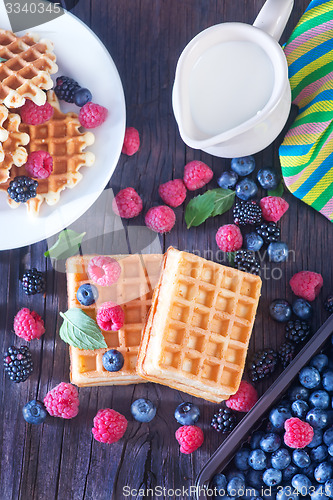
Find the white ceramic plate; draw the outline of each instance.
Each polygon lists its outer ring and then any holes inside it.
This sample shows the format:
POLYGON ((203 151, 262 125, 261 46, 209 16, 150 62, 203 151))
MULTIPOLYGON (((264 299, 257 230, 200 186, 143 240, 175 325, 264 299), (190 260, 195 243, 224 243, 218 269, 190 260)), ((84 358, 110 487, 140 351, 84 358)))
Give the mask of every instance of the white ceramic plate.
MULTIPOLYGON (((93 101, 106 107, 109 111, 108 119, 101 126, 92 130, 95 136, 95 143, 86 149, 95 153, 96 159, 92 167, 82 167, 80 171, 84 177, 74 189, 67 189, 62 192, 58 204, 49 207, 44 201, 38 217, 28 217, 26 208, 23 203, 18 209, 12 209, 8 206, 5 193, 0 192, 0 250, 11 249, 35 243, 51 236, 68 226, 81 216, 93 203, 104 189, 118 162, 122 147, 125 129, 125 101, 121 81, 114 62, 105 47, 93 32, 83 23, 69 12, 56 19, 28 31, 39 33, 41 37, 53 41, 59 72, 55 75, 51 75, 53 79, 62 74, 72 77, 82 85, 90 89, 93 96, 93 101)), ((60 101, 62 111, 80 111, 74 104, 68 104, 60 101)), ((2 13, 0 9, 0 27, 8 28, 2 13)))

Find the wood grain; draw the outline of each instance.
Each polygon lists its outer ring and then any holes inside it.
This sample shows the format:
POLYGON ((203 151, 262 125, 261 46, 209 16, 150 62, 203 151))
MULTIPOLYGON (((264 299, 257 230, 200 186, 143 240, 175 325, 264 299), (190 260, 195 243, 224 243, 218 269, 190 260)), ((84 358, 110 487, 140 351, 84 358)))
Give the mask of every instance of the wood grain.
MULTIPOLYGON (((59 338, 59 310, 66 310, 66 281, 61 264, 56 271, 42 253, 48 248, 45 241, 34 245, 0 254, 0 301, 1 352, 12 344, 20 344, 12 332, 13 317, 19 308, 27 306, 43 314, 47 331, 41 341, 30 342, 35 366, 34 373, 26 383, 15 385, 6 378, 1 367, 0 403, 0 500, 53 500, 118 500, 124 498, 122 487, 127 485, 134 489, 154 487, 176 488, 193 485, 197 474, 224 438, 210 430, 209 423, 213 412, 218 406, 154 384, 123 387, 80 389, 80 413, 72 422, 50 417, 43 426, 28 426, 21 416, 22 406, 31 398, 43 399, 47 391, 62 381, 68 381, 69 363, 67 347, 59 338), (175 406, 186 400, 194 401, 202 411, 200 423, 205 433, 205 444, 191 456, 181 455, 173 434, 178 426, 173 417, 175 406), (111 446, 100 444, 93 440, 91 432, 92 420, 99 408, 111 407, 125 415, 130 420, 125 439, 111 446), (25 297, 19 285, 19 276, 23 269, 32 266, 47 272, 47 291, 45 296, 25 297), (148 397, 158 405, 157 417, 149 424, 139 424, 131 419, 130 403, 138 397, 148 397)), ((216 177, 229 166, 229 162, 186 147, 180 138, 172 112, 171 95, 176 63, 180 53, 190 39, 204 28, 223 21, 243 21, 252 23, 264 1, 259 0, 80 0, 73 12, 91 27, 106 45, 116 64, 123 83, 127 106, 127 125, 138 127, 142 142, 140 151, 132 157, 122 155, 109 185, 115 192, 131 184, 143 196, 145 211, 153 204, 159 204, 158 185, 171 179, 181 177, 185 163, 193 159, 200 159, 212 166, 216 177)), ((284 328, 268 318, 268 305, 275 297, 293 299, 288 282, 294 272, 305 269, 321 272, 324 277, 324 288, 320 299, 315 302, 314 328, 318 327, 326 316, 320 303, 333 284, 332 258, 332 225, 320 215, 290 195, 285 194, 291 208, 281 223, 282 237, 295 252, 295 260, 281 265, 282 278, 274 281, 270 272, 264 281, 262 297, 250 348, 251 352, 264 346, 276 348, 284 337, 284 328)), ((111 216, 110 197, 105 197, 73 225, 73 229, 84 227, 88 235, 83 252, 94 251, 105 253, 127 249, 132 226, 143 225, 143 216, 126 225, 126 229, 113 234, 114 224, 111 216)), ((175 229, 160 240, 163 250, 171 245, 219 260, 214 239, 217 227, 232 220, 231 212, 186 231, 183 218, 184 206, 176 209, 177 221, 175 229)), ((256 156, 258 166, 278 166, 277 143, 256 156)), ((308 4, 308 0, 298 0, 283 38, 284 42, 308 4)), ((261 394, 270 384, 271 380, 257 386, 261 394)), ((144 245, 148 233, 143 233, 142 241, 137 245, 144 245)), ((156 243, 147 237, 148 244, 156 248, 156 243)), ((136 493, 125 498, 139 498, 136 493)), ((172 498, 167 493, 159 498, 172 498)))

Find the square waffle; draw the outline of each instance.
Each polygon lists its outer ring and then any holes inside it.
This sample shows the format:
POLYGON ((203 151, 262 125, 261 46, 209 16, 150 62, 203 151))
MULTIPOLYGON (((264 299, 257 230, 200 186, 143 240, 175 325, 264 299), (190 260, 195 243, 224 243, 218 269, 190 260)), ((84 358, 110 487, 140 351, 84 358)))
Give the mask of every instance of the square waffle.
POLYGON ((99 293, 96 303, 90 306, 84 306, 79 303, 76 297, 77 290, 82 284, 90 282, 87 272, 88 265, 92 256, 77 256, 69 258, 66 263, 68 296, 68 308, 79 307, 95 320, 98 306, 107 301, 115 302, 124 309, 125 317, 124 325, 118 332, 108 331, 102 331, 109 349, 83 350, 70 346, 71 372, 71 381, 78 386, 85 386, 122 385, 145 382, 136 372, 137 355, 140 343, 142 330, 152 301, 153 288, 158 281, 163 255, 144 255, 135 254, 110 256, 118 261, 121 267, 121 274, 119 280, 109 287, 102 287, 95 284, 99 293), (114 348, 123 354, 125 362, 123 368, 117 372, 109 372, 104 369, 102 362, 102 356, 107 350, 114 348))
POLYGON ((43 105, 46 100, 45 92, 41 89, 49 90, 54 86, 50 75, 58 72, 58 67, 56 63, 56 57, 53 53, 53 43, 45 39, 39 40, 39 34, 28 33, 20 38, 10 31, 0 29, 0 55, 5 61, 0 63, 0 103, 5 104, 9 108, 14 108, 21 107, 24 103, 26 97, 38 105, 43 105))
MULTIPOLYGON (((8 113, 8 116, 3 123, 2 127, 7 133, 7 137, 0 146, 0 184, 1 184, 7 181, 10 175, 11 169, 14 165, 19 173, 18 167, 20 167, 26 163, 28 155, 27 151, 25 147, 29 142, 30 139, 28 134, 19 130, 19 127, 21 123, 21 119, 20 114, 8 113)), ((0 104, 0 108, 4 108, 4 106, 0 104)))
POLYGON ((137 373, 149 381, 160 383, 198 397, 214 402, 220 402, 236 392, 242 378, 248 347, 261 290, 261 279, 257 276, 211 262, 197 256, 170 248, 165 255, 159 282, 155 289, 151 308, 142 337, 137 366, 137 373))
MULTIPOLYGON (((53 159, 53 171, 47 179, 38 179, 37 195, 26 202, 28 212, 32 215, 38 215, 41 205, 45 200, 47 204, 53 205, 58 202, 62 191, 67 188, 73 188, 81 180, 82 175, 79 171, 82 166, 91 166, 96 158, 92 152, 84 152, 85 148, 94 142, 94 136, 92 132, 83 133, 79 130, 81 126, 76 113, 61 113, 58 100, 53 91, 48 91, 48 101, 54 108, 53 117, 45 123, 37 125, 20 124, 19 130, 30 137, 30 141, 26 149, 28 153, 33 151, 44 150, 49 152, 53 159)), ((0 184, 0 190, 7 191, 10 181, 17 176, 29 176, 24 166, 19 168, 12 166, 8 182, 0 184)), ((8 197, 8 204, 15 209, 20 204, 8 197)))

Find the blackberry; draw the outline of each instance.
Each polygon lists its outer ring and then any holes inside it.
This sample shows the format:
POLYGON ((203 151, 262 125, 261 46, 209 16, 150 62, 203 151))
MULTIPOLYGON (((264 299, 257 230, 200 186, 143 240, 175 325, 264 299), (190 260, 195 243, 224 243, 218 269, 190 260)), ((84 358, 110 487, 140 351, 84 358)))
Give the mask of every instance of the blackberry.
POLYGON ((36 191, 38 186, 38 182, 30 177, 24 176, 17 176, 11 181, 7 190, 9 195, 14 201, 19 203, 23 201, 23 203, 36 196, 36 191))
POLYGON ((285 331, 285 335, 286 339, 297 344, 302 342, 306 340, 311 332, 311 328, 308 322, 304 320, 297 319, 295 320, 291 320, 286 323, 285 331))
POLYGON ((33 364, 31 354, 29 348, 25 346, 18 348, 10 346, 4 354, 4 367, 10 379, 11 380, 17 383, 25 381, 33 371, 33 364))
POLYGON ((28 295, 33 295, 39 293, 43 293, 45 290, 45 281, 44 274, 36 269, 37 268, 32 268, 32 269, 25 271, 22 276, 22 284, 24 292, 28 295))
POLYGON ((279 227, 273 222, 263 222, 257 226, 256 229, 257 234, 259 234, 262 238, 266 244, 268 244, 272 242, 276 242, 280 240, 281 232, 279 227))
POLYGON ((262 212, 260 207, 255 200, 249 201, 237 201, 233 209, 234 223, 238 225, 256 224, 260 222, 262 218, 262 212))
POLYGON ((249 371, 249 375, 252 382, 256 382, 262 379, 271 374, 275 371, 277 365, 278 357, 277 353, 272 349, 264 349, 266 350, 257 351, 254 355, 250 364, 249 371))
POLYGON ((74 80, 65 76, 61 76, 56 79, 56 85, 54 91, 58 98, 65 101, 69 103, 74 103, 74 96, 77 91, 81 89, 80 85, 74 80))
POLYGON ((236 417, 230 409, 226 408, 220 408, 218 412, 214 414, 211 422, 211 426, 218 432, 226 433, 231 431, 235 428, 236 424, 236 417))
POLYGON ((283 368, 285 368, 288 366, 295 356, 295 352, 296 350, 295 345, 289 342, 284 342, 280 347, 278 351, 278 355, 281 362, 283 368))
POLYGON ((235 267, 242 271, 258 275, 260 270, 260 264, 253 251, 245 250, 240 250, 235 253, 234 261, 235 267))
POLYGON ((333 294, 330 294, 326 299, 324 303, 324 307, 331 315, 333 312, 333 294))

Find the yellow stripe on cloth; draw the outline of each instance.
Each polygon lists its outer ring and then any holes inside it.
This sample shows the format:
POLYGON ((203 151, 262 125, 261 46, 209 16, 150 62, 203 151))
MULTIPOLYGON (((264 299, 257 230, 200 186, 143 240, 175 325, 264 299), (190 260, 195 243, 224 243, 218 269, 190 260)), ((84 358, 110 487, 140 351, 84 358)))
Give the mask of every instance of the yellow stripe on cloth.
POLYGON ((331 79, 326 82, 319 87, 321 88, 316 88, 312 93, 305 97, 301 100, 297 102, 297 106, 301 109, 305 106, 309 104, 315 97, 324 91, 333 89, 333 82, 331 79))
POLYGON ((328 186, 331 182, 331 178, 333 173, 333 165, 332 168, 326 173, 324 177, 318 181, 308 193, 303 197, 303 201, 307 203, 307 204, 311 204, 326 190, 328 186))
POLYGON ((292 51, 287 57, 289 67, 293 62, 294 62, 300 57, 307 53, 312 49, 329 40, 332 34, 332 30, 328 30, 312 38, 306 42, 304 42, 299 46, 292 51))
POLYGON ((292 89, 298 86, 301 81, 311 73, 332 61, 333 57, 333 49, 322 56, 305 66, 300 70, 296 74, 290 78, 290 84, 292 89))
POLYGON ((329 12, 329 8, 327 8, 327 4, 323 4, 319 5, 305 12, 301 18, 297 26, 297 28, 302 25, 309 20, 319 16, 328 12, 329 12))

